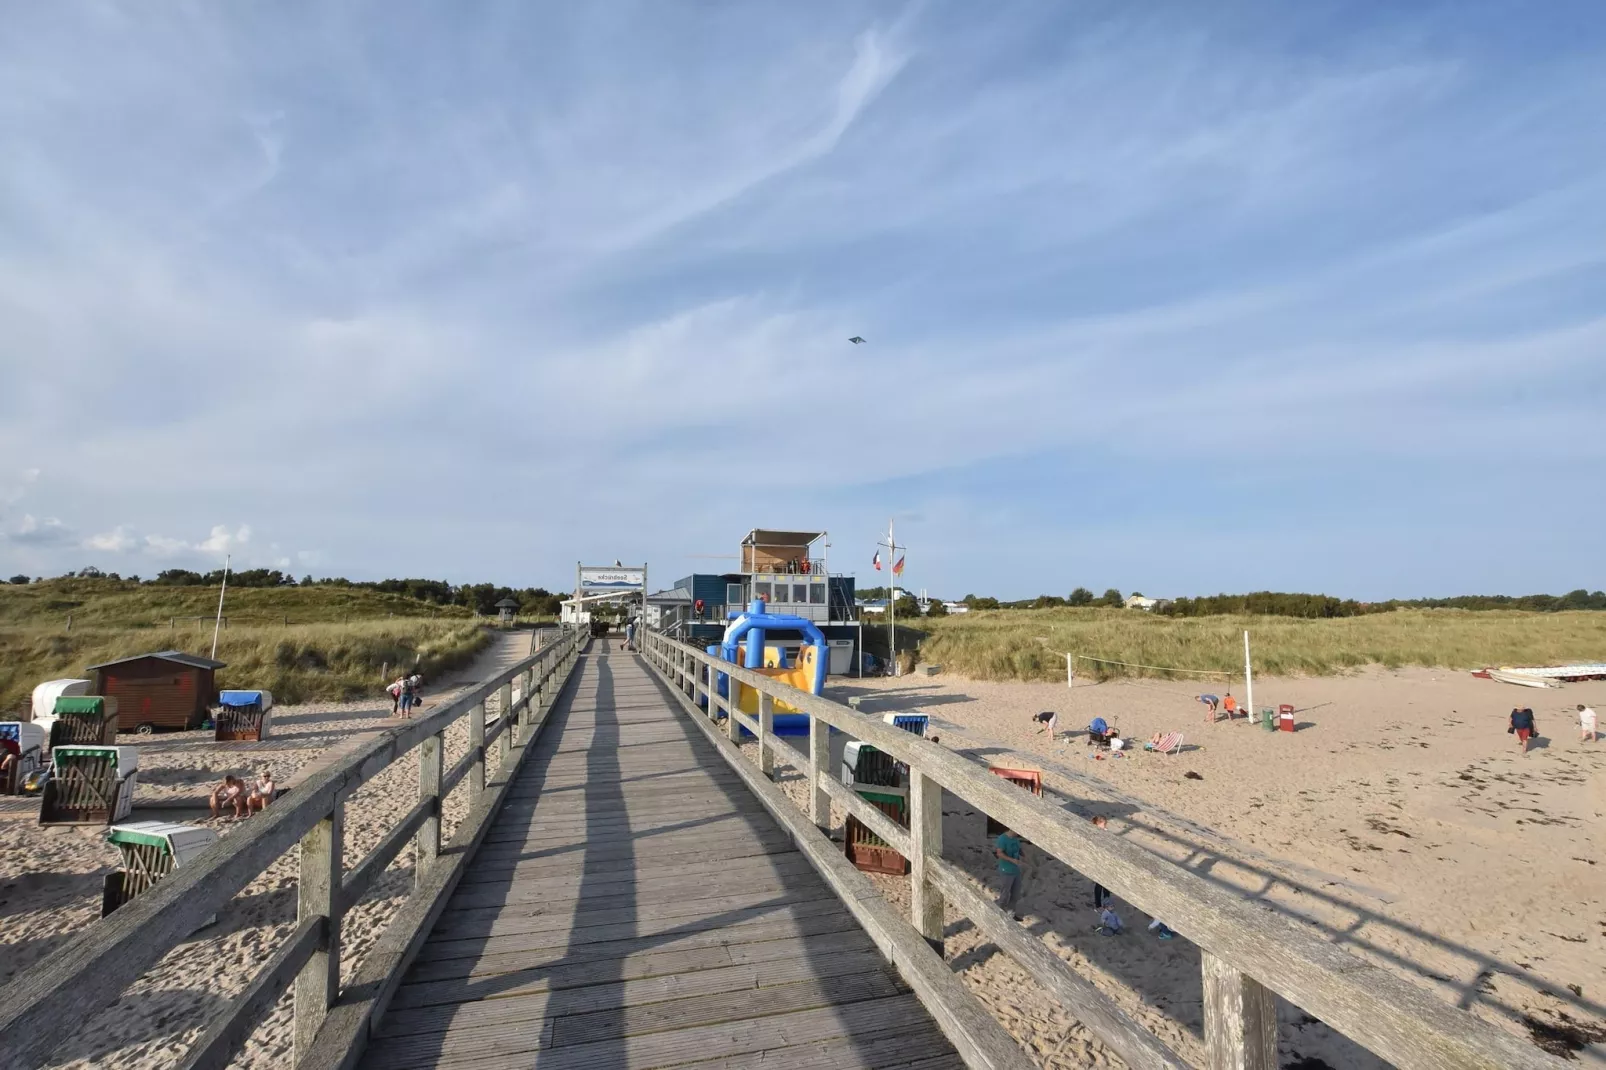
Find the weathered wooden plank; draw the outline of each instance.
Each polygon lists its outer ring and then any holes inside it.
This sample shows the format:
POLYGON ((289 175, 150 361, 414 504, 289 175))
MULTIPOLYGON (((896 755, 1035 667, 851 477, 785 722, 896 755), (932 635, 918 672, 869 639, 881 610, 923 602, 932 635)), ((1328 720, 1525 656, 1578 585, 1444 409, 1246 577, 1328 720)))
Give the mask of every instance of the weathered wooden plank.
POLYGON ((826 915, 789 924, 770 924, 745 928, 722 925, 719 919, 701 919, 708 924, 682 926, 682 931, 605 940, 589 939, 566 944, 561 933, 532 934, 528 937, 502 937, 491 940, 475 955, 421 957, 408 977, 409 984, 458 977, 486 977, 557 964, 570 964, 636 956, 664 956, 673 952, 710 947, 733 949, 748 945, 791 942, 790 948, 776 947, 735 952, 740 955, 762 955, 766 960, 809 953, 812 947, 828 947, 834 951, 869 949, 871 945, 865 935, 853 927, 853 918, 845 914, 826 915))
POLYGON ((644 933, 652 922, 690 916, 703 917, 719 913, 736 921, 749 917, 798 916, 843 908, 834 893, 822 887, 801 888, 778 895, 750 890, 730 895, 685 898, 656 907, 651 918, 643 918, 633 904, 607 909, 588 902, 558 905, 549 910, 538 904, 521 910, 485 909, 444 912, 431 940, 465 939, 540 930, 555 927, 579 929, 597 925, 642 923, 644 933))
POLYGON ((339 991, 340 975, 343 802, 337 799, 330 813, 310 829, 300 842, 297 893, 297 920, 301 927, 314 922, 321 937, 294 980, 294 1049, 298 1059, 305 1056, 339 991))
MULTIPOLYGON (((695 948, 712 948, 858 932, 852 914, 842 911, 797 919, 771 919, 734 925, 717 916, 700 919, 676 919, 680 924, 655 926, 655 932, 641 932, 628 925, 599 925, 578 930, 549 929, 472 941, 430 941, 409 980, 498 974, 558 962, 581 962, 640 954, 663 954, 695 948), (431 966, 438 961, 446 966, 431 966)), ((870 948, 869 940, 855 941, 845 936, 832 945, 870 948)))
POLYGON ((936 782, 915 770, 911 773, 910 808, 911 873, 910 878, 912 923, 917 931, 931 944, 938 955, 942 955, 944 928, 944 901, 940 891, 930 878, 930 863, 942 857, 942 814, 943 790, 936 782))
POLYGON ((1207 1070, 1277 1070, 1277 1025, 1275 1001, 1270 991, 1210 952, 1201 952, 1207 1070))
POLYGON ((443 783, 445 736, 441 733, 424 739, 419 748, 419 804, 423 809, 423 818, 416 832, 415 880, 437 860, 441 842, 441 798, 444 792, 443 783))
MULTIPOLYGON (((792 856, 778 856, 779 860, 749 872, 700 875, 655 879, 634 884, 628 882, 601 888, 595 894, 599 901, 623 895, 633 896, 636 902, 643 905, 673 900, 678 897, 697 892, 732 892, 743 888, 782 891, 792 887, 807 886, 806 861, 792 856)), ((521 882, 502 888, 485 885, 475 885, 459 889, 453 900, 453 906, 458 909, 482 906, 497 906, 549 902, 555 891, 574 889, 575 883, 565 880, 550 886, 548 881, 521 882)))
POLYGON ((486 845, 476 856, 476 864, 495 864, 509 861, 548 862, 557 867, 602 862, 617 858, 649 859, 719 849, 740 850, 749 846, 779 844, 790 844, 790 838, 779 830, 766 830, 752 823, 734 824, 714 829, 711 822, 648 836, 632 833, 624 833, 549 844, 538 843, 529 845, 504 841, 486 845))
POLYGON ((518 866, 475 865, 470 871, 477 874, 475 883, 464 882, 460 894, 471 895, 484 890, 483 884, 512 883, 511 891, 522 900, 534 898, 574 899, 583 888, 588 896, 609 894, 612 886, 622 884, 645 890, 699 887, 712 876, 721 879, 786 875, 810 872, 807 861, 794 851, 783 854, 761 854, 721 860, 703 860, 698 864, 648 868, 636 864, 583 867, 570 872, 546 873, 527 873, 518 866))
POLYGON ((796 853, 790 840, 779 837, 762 838, 756 836, 733 842, 722 842, 712 846, 701 846, 694 840, 668 844, 666 849, 629 852, 618 849, 585 851, 563 856, 524 860, 520 855, 501 853, 487 857, 476 856, 474 865, 465 876, 463 884, 494 882, 508 879, 600 876, 617 873, 628 873, 643 877, 679 872, 713 863, 744 862, 796 853))
POLYGON ((777 986, 842 979, 855 975, 875 975, 891 985, 880 984, 876 993, 887 995, 903 992, 872 947, 815 960, 801 955, 757 964, 732 965, 685 973, 666 973, 633 980, 592 980, 582 985, 557 983, 536 991, 458 1002, 417 1006, 382 1023, 374 1036, 395 1039, 447 1032, 490 1031, 556 1015, 570 1016, 745 991, 769 991, 777 986))

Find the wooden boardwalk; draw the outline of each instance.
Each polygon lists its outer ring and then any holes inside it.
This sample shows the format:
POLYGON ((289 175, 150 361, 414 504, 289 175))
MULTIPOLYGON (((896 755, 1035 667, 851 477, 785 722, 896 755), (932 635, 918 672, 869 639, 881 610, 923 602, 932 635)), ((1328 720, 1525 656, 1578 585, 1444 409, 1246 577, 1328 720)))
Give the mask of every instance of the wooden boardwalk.
POLYGON ((511 790, 509 799, 374 1034, 361 1065, 376 1070, 443 1066, 589 1068, 879 1067, 956 1068, 963 1065, 924 1009, 788 838, 636 658, 598 640, 511 790))

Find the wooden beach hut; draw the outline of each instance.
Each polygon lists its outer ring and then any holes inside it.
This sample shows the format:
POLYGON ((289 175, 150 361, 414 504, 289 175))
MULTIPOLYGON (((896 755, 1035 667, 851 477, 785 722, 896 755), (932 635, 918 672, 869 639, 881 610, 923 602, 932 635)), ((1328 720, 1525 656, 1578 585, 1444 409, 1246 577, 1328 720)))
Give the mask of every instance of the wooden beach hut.
POLYGON ((89 667, 94 681, 94 693, 118 699, 118 730, 148 734, 158 728, 186 729, 196 727, 207 718, 208 709, 218 697, 214 671, 225 666, 225 662, 174 650, 168 650, 120 659, 89 667))

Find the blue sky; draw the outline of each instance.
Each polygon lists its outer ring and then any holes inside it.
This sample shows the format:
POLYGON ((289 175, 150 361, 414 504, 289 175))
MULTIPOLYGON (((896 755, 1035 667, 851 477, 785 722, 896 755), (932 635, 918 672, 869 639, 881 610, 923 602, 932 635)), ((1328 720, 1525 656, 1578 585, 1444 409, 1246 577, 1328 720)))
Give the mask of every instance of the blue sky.
POLYGON ((650 561, 655 579, 718 566, 750 526, 830 529, 832 565, 865 574, 877 535, 895 515, 913 587, 1017 597, 1081 585, 1167 595, 1268 588, 1375 597, 1601 588, 1606 517, 1606 10, 1597 4, 627 4, 34 4, 0 6, 0 571, 51 574, 89 564, 130 574, 221 561, 364 578, 398 574, 564 586, 576 559, 650 561))

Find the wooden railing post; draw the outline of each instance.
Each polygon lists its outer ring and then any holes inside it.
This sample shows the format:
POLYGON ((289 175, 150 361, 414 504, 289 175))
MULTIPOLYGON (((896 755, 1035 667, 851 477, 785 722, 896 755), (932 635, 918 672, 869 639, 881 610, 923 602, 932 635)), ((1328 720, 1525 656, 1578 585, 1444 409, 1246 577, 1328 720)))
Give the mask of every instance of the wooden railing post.
POLYGON ((773 778, 774 770, 774 753, 766 737, 774 731, 774 699, 769 693, 759 691, 759 725, 758 748, 759 768, 764 775, 773 778))
POLYGON ((331 813, 308 830, 300 841, 297 910, 299 924, 320 917, 325 919, 324 938, 295 978, 293 999, 294 1051, 298 1058, 308 1051, 339 991, 340 977, 340 898, 343 875, 342 845, 344 800, 337 797, 331 813))
POLYGON ((485 736, 485 706, 482 701, 469 711, 469 737, 468 746, 474 755, 469 770, 470 806, 484 790, 486 777, 485 752, 484 740, 485 736))
POLYGON ((426 870, 434 864, 440 853, 442 804, 441 787, 444 771, 444 731, 425 739, 419 746, 419 794, 421 802, 430 801, 432 808, 416 835, 415 886, 423 880, 426 870))
POLYGON ((914 926, 941 957, 943 953, 944 919, 944 900, 942 894, 931 881, 928 872, 928 859, 940 859, 942 851, 942 811, 943 789, 939 783, 917 770, 911 770, 910 793, 910 825, 912 849, 911 868, 911 919, 914 926))
MULTIPOLYGON (((741 727, 737 720, 736 715, 739 705, 740 683, 732 676, 727 673, 727 689, 724 704, 727 716, 726 727, 728 739, 735 744, 740 744, 741 736, 741 727)), ((714 675, 711 668, 711 680, 714 675)))
POLYGON ((1277 1023, 1273 994, 1258 982, 1201 948, 1205 1026, 1206 1062, 1207 1070, 1277 1070, 1277 1023))
POLYGON ((810 715, 809 746, 810 817, 812 822, 823 831, 828 833, 831 827, 830 794, 821 784, 821 775, 829 775, 829 739, 831 726, 820 717, 810 715))
MULTIPOLYGON (((498 769, 499 773, 507 768, 511 758, 514 724, 506 723, 502 732, 498 737, 498 769)), ((497 693, 499 702, 499 721, 509 722, 512 703, 512 685, 510 680, 501 686, 497 693)))

